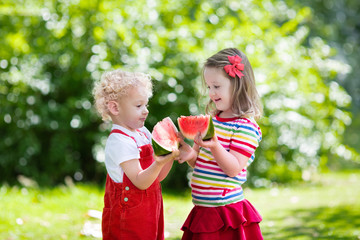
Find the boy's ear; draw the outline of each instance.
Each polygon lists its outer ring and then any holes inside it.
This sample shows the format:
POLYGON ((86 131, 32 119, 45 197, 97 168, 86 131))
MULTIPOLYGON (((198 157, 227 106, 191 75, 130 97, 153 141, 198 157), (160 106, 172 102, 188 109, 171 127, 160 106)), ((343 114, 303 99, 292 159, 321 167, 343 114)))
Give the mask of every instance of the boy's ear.
POLYGON ((119 106, 117 102, 115 101, 109 101, 107 105, 109 112, 113 115, 118 115, 119 113, 119 106))

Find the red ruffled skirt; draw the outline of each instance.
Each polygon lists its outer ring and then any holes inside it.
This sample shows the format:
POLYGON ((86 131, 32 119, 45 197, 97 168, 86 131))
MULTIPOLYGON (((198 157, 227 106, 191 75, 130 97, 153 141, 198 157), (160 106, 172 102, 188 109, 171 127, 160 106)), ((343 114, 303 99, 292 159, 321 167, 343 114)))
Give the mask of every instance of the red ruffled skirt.
POLYGON ((250 202, 245 199, 244 200, 236 203, 217 207, 207 207, 195 206, 190 213, 181 229, 184 231, 182 240, 228 240, 238 239, 257 240, 261 240, 263 239, 259 225, 262 220, 262 218, 258 212, 250 202))

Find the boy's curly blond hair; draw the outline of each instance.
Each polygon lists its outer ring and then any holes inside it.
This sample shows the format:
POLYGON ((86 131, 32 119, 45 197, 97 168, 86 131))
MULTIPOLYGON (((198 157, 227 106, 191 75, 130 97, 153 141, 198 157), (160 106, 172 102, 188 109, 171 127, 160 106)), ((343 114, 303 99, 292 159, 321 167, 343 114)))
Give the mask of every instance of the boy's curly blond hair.
POLYGON ((115 71, 106 72, 102 75, 100 81, 95 82, 93 90, 93 94, 95 102, 95 106, 104 121, 111 120, 107 106, 109 101, 117 101, 122 97, 127 95, 130 88, 141 84, 146 87, 149 99, 152 95, 152 84, 150 75, 144 73, 136 72, 128 72, 120 70, 113 70, 115 71))

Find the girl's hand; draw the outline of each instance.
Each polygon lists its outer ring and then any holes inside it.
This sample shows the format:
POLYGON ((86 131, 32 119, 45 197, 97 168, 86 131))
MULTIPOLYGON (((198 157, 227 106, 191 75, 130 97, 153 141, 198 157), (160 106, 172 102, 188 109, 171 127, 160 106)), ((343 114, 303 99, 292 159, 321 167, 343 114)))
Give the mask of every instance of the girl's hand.
POLYGON ((197 155, 197 152, 188 144, 182 139, 184 138, 179 138, 180 148, 179 147, 180 152, 179 157, 179 161, 177 161, 181 164, 187 161, 193 160, 196 159, 197 155))
POLYGON ((154 155, 154 158, 157 163, 162 164, 166 164, 166 163, 174 160, 178 160, 179 158, 180 151, 178 149, 174 149, 173 148, 172 153, 166 155, 160 156, 158 156, 154 155))
POLYGON ((200 132, 198 132, 194 139, 194 142, 200 146, 205 148, 209 148, 210 149, 215 148, 219 146, 219 143, 216 135, 214 135, 211 139, 207 140, 202 140, 202 138, 200 132))

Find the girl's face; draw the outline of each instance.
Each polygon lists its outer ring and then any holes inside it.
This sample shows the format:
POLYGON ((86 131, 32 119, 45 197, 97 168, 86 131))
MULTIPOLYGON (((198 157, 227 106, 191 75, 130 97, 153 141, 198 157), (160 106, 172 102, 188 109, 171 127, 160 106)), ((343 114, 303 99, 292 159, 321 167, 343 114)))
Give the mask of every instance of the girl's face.
POLYGON ((146 90, 144 86, 141 85, 130 88, 127 95, 121 98, 118 102, 119 110, 120 114, 117 116, 117 120, 116 124, 123 126, 132 131, 134 131, 139 128, 143 127, 149 112, 147 108, 148 106, 148 95, 146 90))
POLYGON ((225 72, 218 68, 206 67, 204 70, 204 77, 207 87, 209 91, 209 96, 211 100, 215 103, 217 110, 221 111, 221 117, 233 117, 233 113, 231 109, 232 103, 232 85, 230 80, 226 77, 225 72))

